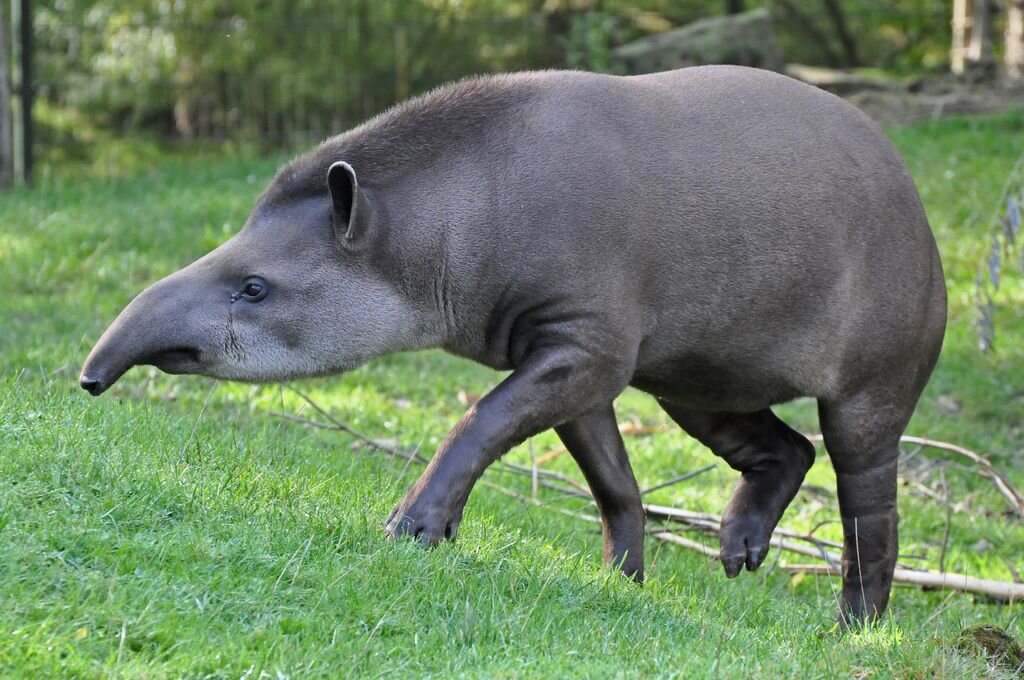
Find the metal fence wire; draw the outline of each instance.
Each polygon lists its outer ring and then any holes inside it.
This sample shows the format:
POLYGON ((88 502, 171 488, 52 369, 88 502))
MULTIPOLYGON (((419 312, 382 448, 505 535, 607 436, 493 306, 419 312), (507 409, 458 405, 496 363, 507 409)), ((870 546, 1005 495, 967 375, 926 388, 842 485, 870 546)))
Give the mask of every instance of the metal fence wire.
MULTIPOLYGON (((35 85, 41 122, 46 123, 48 111, 75 112, 81 124, 117 131, 144 129, 183 138, 240 138, 276 145, 304 143, 345 129, 396 102, 444 82, 481 72, 548 66, 554 59, 545 54, 543 15, 452 19, 443 16, 387 20, 373 16, 366 1, 352 15, 318 8, 303 12, 284 11, 280 16, 236 16, 199 21, 172 16, 154 18, 141 12, 126 16, 94 11, 71 23, 57 12, 36 10, 38 76, 35 85)), ((49 132, 75 135, 74 125, 49 132)))

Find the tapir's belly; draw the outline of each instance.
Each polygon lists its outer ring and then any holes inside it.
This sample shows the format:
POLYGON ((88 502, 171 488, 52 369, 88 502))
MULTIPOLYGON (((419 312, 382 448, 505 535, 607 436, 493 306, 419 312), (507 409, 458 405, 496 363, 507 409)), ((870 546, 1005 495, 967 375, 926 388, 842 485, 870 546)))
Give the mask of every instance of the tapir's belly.
POLYGON ((803 396, 815 396, 809 386, 799 384, 799 375, 787 375, 787 371, 771 367, 752 367, 726 363, 699 356, 688 356, 650 366, 639 366, 631 381, 631 385, 658 398, 685 407, 703 411, 749 412, 759 410, 803 396))

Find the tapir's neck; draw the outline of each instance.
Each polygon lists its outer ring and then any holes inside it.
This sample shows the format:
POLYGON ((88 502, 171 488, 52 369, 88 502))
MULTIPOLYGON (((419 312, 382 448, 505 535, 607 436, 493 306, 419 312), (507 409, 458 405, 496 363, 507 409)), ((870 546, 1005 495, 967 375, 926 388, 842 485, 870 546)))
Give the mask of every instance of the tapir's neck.
POLYGON ((439 348, 500 369, 507 368, 506 351, 492 348, 487 336, 495 301, 501 296, 503 269, 495 260, 498 244, 490 239, 481 239, 481 225, 486 223, 486 197, 476 193, 453 191, 448 187, 435 185, 436 177, 406 176, 400 188, 377 191, 385 212, 383 241, 376 257, 376 265, 401 292, 417 315, 414 349, 439 348))

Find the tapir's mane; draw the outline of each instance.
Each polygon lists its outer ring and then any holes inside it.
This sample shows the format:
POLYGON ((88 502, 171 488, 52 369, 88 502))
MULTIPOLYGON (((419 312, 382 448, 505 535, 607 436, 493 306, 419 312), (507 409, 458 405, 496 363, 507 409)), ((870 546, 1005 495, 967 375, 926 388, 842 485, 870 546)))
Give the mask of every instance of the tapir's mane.
POLYGON ((348 132, 329 138, 312 151, 293 160, 281 168, 263 195, 262 202, 281 203, 324 195, 326 191, 326 174, 332 163, 343 160, 354 168, 360 184, 368 186, 383 185, 406 170, 409 163, 425 164, 445 149, 452 148, 480 136, 486 126, 499 126, 507 115, 530 101, 539 89, 533 86, 543 79, 543 73, 531 73, 478 76, 441 87, 392 107, 348 132))

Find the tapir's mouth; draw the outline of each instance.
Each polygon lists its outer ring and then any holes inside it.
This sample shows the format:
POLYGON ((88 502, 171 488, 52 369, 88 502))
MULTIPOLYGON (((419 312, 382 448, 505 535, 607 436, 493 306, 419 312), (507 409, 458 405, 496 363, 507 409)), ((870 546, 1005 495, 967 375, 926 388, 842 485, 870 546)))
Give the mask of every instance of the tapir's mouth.
POLYGON ((200 354, 199 350, 193 347, 181 346, 158 351, 145 356, 137 362, 142 365, 151 365, 167 373, 178 374, 192 372, 199 363, 200 354))

